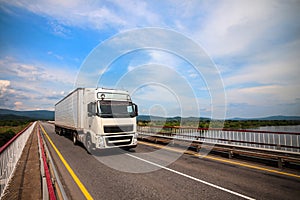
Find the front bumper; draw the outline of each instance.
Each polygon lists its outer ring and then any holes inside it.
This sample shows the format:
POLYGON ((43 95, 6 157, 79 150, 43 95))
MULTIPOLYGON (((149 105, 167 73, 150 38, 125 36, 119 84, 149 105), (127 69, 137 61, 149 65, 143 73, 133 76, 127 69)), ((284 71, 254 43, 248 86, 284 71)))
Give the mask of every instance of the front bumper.
POLYGON ((102 149, 120 147, 129 147, 133 148, 137 146, 137 133, 130 133, 126 134, 110 135, 101 136, 98 136, 96 139, 96 145, 95 145, 97 149, 102 149))

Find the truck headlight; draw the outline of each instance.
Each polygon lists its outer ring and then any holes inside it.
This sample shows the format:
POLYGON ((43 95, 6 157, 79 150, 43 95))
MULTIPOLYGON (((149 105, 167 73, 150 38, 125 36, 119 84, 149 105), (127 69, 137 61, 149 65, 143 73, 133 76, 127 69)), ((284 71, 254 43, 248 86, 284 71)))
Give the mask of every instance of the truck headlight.
POLYGON ((136 144, 137 142, 138 134, 136 132, 133 136, 133 143, 136 144))
POLYGON ((105 145, 104 138, 101 136, 98 137, 99 148, 103 148, 105 145))

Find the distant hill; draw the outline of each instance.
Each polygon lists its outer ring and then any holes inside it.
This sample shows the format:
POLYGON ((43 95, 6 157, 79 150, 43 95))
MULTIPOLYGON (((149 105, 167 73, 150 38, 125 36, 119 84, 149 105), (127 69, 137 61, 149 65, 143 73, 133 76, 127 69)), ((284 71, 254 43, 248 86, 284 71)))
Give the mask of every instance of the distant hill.
POLYGON ((260 118, 260 120, 300 120, 300 116, 269 116, 271 117, 260 118))
POLYGON ((165 120, 170 121, 174 120, 178 121, 182 120, 189 121, 199 121, 199 119, 202 120, 211 120, 208 118, 204 118, 200 117, 202 118, 192 117, 178 117, 180 116, 172 117, 163 117, 148 115, 139 115, 137 118, 138 121, 167 121, 165 120))
POLYGON ((0 109, 0 118, 1 120, 6 119, 10 119, 8 120, 15 119, 20 119, 22 118, 40 120, 54 120, 54 111, 43 110, 29 111, 18 111, 6 109, 0 109))
POLYGON ((33 119, 28 117, 15 115, 11 114, 3 114, 5 115, 0 114, 0 120, 33 120, 33 119))
POLYGON ((233 118, 228 120, 238 120, 242 121, 247 120, 267 120, 265 121, 270 120, 298 120, 296 121, 300 120, 300 116, 283 116, 279 115, 277 116, 273 116, 258 118, 233 118))
MULTIPOLYGON (((195 117, 184 117, 182 118, 178 116, 174 117, 163 117, 147 115, 139 115, 137 118, 138 121, 166 121, 166 120, 170 121, 175 120, 179 121, 181 119, 187 121, 199 121, 199 120, 203 121, 210 120, 210 118, 202 117, 199 118, 195 117)), ((228 120, 244 121, 249 120, 264 120, 268 121, 275 120, 293 120, 300 121, 300 116, 268 116, 270 117, 254 118, 235 118, 225 119, 228 120)))

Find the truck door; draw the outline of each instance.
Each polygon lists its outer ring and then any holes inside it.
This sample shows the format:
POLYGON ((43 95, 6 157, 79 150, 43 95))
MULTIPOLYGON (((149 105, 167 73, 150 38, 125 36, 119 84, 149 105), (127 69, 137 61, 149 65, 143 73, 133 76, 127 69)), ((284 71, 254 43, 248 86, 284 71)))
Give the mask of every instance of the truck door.
POLYGON ((91 129, 93 124, 94 119, 96 115, 96 103, 94 102, 92 102, 88 104, 88 114, 87 121, 88 129, 91 129))

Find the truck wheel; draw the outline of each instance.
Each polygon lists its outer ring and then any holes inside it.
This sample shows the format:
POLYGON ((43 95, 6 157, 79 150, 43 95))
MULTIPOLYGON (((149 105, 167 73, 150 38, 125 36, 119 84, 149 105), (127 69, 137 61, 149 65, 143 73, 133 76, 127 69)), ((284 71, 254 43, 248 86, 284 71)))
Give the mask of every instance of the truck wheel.
POLYGON ((61 134, 62 130, 60 128, 56 133, 61 136, 61 134))
POLYGON ((122 150, 126 151, 130 151, 131 148, 129 147, 121 147, 122 150))
POLYGON ((92 143, 90 135, 88 135, 86 139, 86 149, 89 154, 92 154, 93 152, 93 143, 92 143))
POLYGON ((126 151, 134 151, 134 148, 137 146, 129 146, 125 147, 122 147, 120 148, 126 151))
POLYGON ((76 145, 78 144, 77 135, 74 131, 73 133, 73 144, 76 145))

